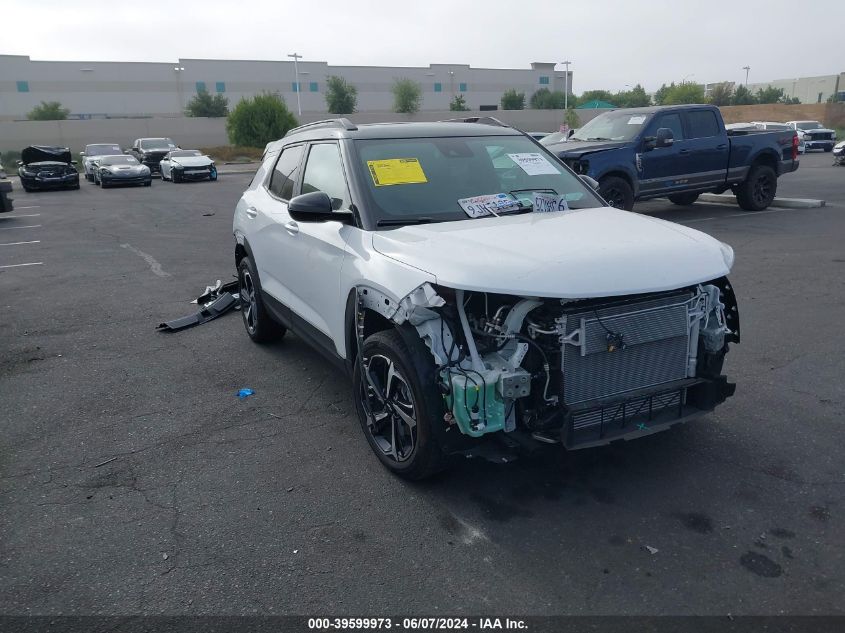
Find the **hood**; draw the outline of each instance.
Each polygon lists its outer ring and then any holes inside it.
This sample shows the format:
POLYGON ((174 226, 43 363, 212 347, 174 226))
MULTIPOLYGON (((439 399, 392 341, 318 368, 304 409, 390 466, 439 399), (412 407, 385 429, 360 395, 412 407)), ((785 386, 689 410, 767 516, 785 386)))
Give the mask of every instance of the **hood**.
POLYGON ((25 164, 40 162, 54 162, 66 164, 70 164, 72 160, 71 152, 68 148, 51 146, 29 146, 22 151, 21 156, 21 161, 25 164))
POLYGON ((106 169, 112 172, 130 172, 147 171, 150 169, 143 165, 121 164, 116 165, 102 165, 101 168, 106 169))
POLYGON ((561 157, 576 158, 590 153, 621 148, 629 143, 626 141, 615 141, 611 142, 605 141, 570 141, 547 146, 548 150, 561 157))
POLYGON ((211 164, 211 159, 206 156, 195 156, 191 157, 175 157, 171 159, 172 163, 190 167, 203 166, 207 166, 211 164))
POLYGON ((536 213, 404 227, 373 233, 373 248, 386 256, 435 275, 438 284, 453 288, 525 296, 564 298, 606 297, 668 290, 718 278, 728 273, 733 256, 730 248, 706 234, 674 223, 611 208, 599 208, 555 213, 536 213))

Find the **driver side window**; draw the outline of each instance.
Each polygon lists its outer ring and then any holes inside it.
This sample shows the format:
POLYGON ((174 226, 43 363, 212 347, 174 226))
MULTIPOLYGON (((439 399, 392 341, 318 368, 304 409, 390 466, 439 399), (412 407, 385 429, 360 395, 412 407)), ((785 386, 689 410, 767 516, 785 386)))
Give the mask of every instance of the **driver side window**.
POLYGON ((312 146, 309 153, 304 173, 301 190, 301 194, 319 191, 327 194, 332 200, 332 210, 348 209, 350 201, 338 146, 334 143, 320 143, 312 146))
POLYGON ((684 140, 684 132, 680 114, 675 113, 673 114, 665 114, 661 116, 657 123, 655 130, 662 128, 668 128, 672 130, 673 136, 675 141, 679 141, 684 140))

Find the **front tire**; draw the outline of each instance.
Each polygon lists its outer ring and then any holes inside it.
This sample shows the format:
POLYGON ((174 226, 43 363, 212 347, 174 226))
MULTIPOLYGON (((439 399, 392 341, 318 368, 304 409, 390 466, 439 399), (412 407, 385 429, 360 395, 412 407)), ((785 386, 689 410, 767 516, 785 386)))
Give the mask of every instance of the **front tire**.
POLYGON ((675 194, 668 196, 668 199, 674 204, 681 206, 688 206, 693 204, 698 199, 699 195, 698 193, 681 193, 679 194, 675 194))
POLYGON ((771 167, 764 165, 756 165, 751 168, 748 178, 736 188, 737 202, 742 209, 748 211, 760 211, 766 209, 775 199, 777 188, 777 177, 775 172, 771 167))
POLYGON ((244 257, 238 265, 238 271, 240 310, 246 332, 253 342, 261 344, 279 340, 285 333, 287 329, 272 319, 265 307, 261 293, 260 282, 254 265, 249 257, 244 257))
POLYGON ((182 180, 180 175, 178 171, 172 170, 171 171, 171 175, 170 180, 174 183, 180 183, 182 180))
POLYGON ((609 206, 629 211, 633 209, 634 203, 634 193, 630 184, 623 178, 616 176, 609 176, 601 179, 598 191, 599 195, 607 202, 609 206))
POLYGON ((833 148, 831 147, 825 147, 824 150, 825 153, 828 153, 832 152, 833 148))
POLYGON ((437 388, 436 369, 431 354, 415 331, 409 331, 407 336, 394 329, 374 333, 364 342, 362 351, 363 361, 356 359, 353 374, 353 395, 362 430, 371 448, 381 463, 393 473, 407 479, 419 481, 443 469, 445 460, 440 434, 445 430, 443 399, 437 388), (380 400, 362 372, 362 361, 387 402, 380 400))

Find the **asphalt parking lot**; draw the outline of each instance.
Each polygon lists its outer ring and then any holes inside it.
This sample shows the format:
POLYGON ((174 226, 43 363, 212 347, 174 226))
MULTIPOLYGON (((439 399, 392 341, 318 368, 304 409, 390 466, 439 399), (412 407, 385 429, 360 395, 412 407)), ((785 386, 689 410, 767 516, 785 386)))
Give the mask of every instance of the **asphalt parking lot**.
POLYGON ((699 204, 683 209, 662 201, 640 205, 638 211, 688 224, 731 244, 737 252, 733 280, 740 304, 743 342, 729 353, 725 369, 738 385, 736 395, 709 417, 635 442, 568 454, 554 447, 536 459, 501 466, 471 459, 432 481, 411 485, 382 469, 358 428, 347 379, 293 335, 268 348, 250 344, 237 313, 176 335, 156 333, 157 323, 193 312, 189 301, 216 279, 231 280, 233 273, 232 207, 251 176, 221 174, 219 182, 176 185, 155 180, 151 188, 101 190, 83 181, 81 191, 25 194, 16 188, 16 212, 0 217, 0 439, 0 603, 5 614, 613 614, 845 614, 845 378, 845 168, 832 167, 829 153, 803 156, 801 170, 781 179, 779 195, 827 199, 826 207, 745 213, 734 206, 699 204), (234 394, 245 386, 256 393, 243 401, 234 394))

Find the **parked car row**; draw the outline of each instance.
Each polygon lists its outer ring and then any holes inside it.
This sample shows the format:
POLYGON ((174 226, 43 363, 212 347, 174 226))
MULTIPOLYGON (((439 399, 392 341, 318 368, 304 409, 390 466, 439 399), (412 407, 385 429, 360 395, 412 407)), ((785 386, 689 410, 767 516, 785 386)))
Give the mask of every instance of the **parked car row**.
POLYGON ((800 154, 817 149, 826 152, 831 152, 836 144, 836 131, 825 127, 819 121, 793 121, 785 122, 753 121, 748 123, 736 123, 725 126, 729 129, 740 130, 758 129, 763 130, 790 130, 796 133, 798 140, 798 150, 800 154))
MULTIPOLYGON (((80 154, 82 171, 85 179, 104 188, 119 185, 133 185, 150 186, 153 173, 161 173, 162 179, 177 183, 189 180, 217 180, 218 174, 214 160, 198 150, 182 149, 169 138, 136 139, 131 149, 123 151, 118 143, 100 143, 88 144, 80 154)), ((22 188, 26 191, 53 189, 80 189, 79 172, 68 148, 56 146, 29 146, 22 151, 18 172, 22 188)))

